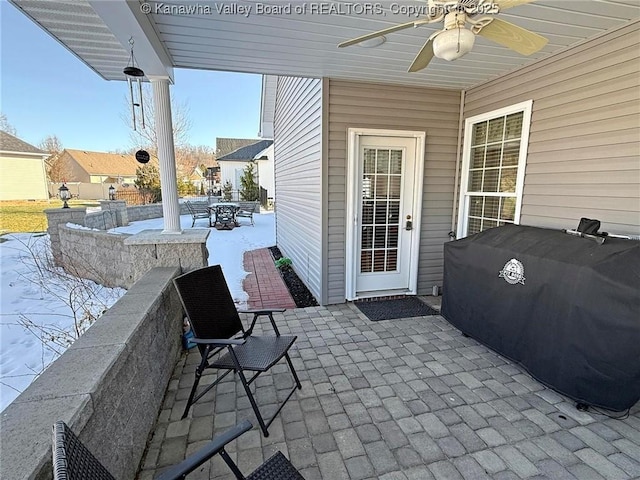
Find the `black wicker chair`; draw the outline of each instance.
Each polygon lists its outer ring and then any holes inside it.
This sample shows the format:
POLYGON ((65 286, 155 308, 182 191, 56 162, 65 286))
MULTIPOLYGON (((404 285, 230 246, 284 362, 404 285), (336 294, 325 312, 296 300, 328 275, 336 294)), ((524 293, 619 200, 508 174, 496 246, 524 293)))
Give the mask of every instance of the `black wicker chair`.
MULTIPOLYGON (((246 478, 224 449, 227 444, 252 428, 252 424, 246 420, 217 437, 182 462, 163 471, 155 480, 175 480, 182 479, 216 454, 220 455, 238 480, 305 480, 281 452, 277 452, 246 478)), ((82 443, 64 422, 58 420, 53 427, 53 464, 54 480, 116 480, 82 443)))
POLYGON ((237 372, 265 438, 269 435, 268 428, 297 388, 301 390, 301 385, 288 353, 297 337, 281 335, 273 318, 273 312, 284 312, 284 309, 254 310, 239 312, 253 314, 253 319, 249 328, 245 330, 227 285, 220 264, 193 270, 174 279, 174 283, 195 336, 190 340, 197 344, 201 355, 201 361, 195 372, 195 380, 182 417, 186 417, 191 406, 231 372, 237 372), (264 420, 250 387, 254 380, 262 373, 266 372, 283 358, 286 360, 294 381, 293 387, 270 419, 264 420), (273 336, 252 336, 257 319, 261 316, 268 316, 275 333, 273 336), (206 368, 227 370, 211 384, 196 395, 199 383, 206 368), (248 380, 245 371, 251 372, 252 376, 248 380))

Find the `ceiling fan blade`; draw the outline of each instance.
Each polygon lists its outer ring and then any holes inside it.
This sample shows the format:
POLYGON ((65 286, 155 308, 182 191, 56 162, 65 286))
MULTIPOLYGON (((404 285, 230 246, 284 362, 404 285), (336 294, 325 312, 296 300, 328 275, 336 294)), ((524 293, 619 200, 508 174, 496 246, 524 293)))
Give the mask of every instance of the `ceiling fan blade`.
POLYGON ((415 21, 402 24, 391 27, 365 35, 343 42, 338 45, 339 48, 350 46, 371 39, 391 33, 411 27, 414 27, 415 21))
POLYGON ((491 22, 479 30, 478 34, 495 42, 511 49, 523 55, 530 55, 540 50, 547 44, 548 40, 544 37, 506 21, 494 18, 491 22))
POLYGON ((491 3, 498 5, 500 11, 501 11, 520 5, 531 3, 536 0, 493 0, 491 3))
POLYGON ((410 73, 416 72, 425 68, 429 63, 432 59, 434 55, 432 38, 429 38, 417 55, 408 70, 409 74, 410 73))

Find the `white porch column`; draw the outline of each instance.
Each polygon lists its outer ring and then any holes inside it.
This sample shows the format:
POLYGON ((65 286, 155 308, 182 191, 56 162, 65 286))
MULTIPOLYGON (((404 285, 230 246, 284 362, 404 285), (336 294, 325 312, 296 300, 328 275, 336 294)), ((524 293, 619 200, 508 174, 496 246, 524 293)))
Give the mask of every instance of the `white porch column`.
POLYGON ((160 174, 164 223, 163 234, 181 234, 180 219, 180 209, 178 201, 176 167, 170 99, 169 78, 151 78, 154 102, 158 155, 160 167, 160 174))

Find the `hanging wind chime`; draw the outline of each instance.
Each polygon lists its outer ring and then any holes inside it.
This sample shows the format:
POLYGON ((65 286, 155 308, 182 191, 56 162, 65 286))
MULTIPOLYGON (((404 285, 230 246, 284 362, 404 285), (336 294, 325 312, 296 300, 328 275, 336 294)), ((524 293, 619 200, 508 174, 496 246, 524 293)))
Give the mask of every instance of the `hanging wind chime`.
POLYGON ((140 108, 141 126, 144 130, 145 126, 144 110, 142 88, 142 79, 145 75, 142 69, 137 66, 133 51, 134 41, 132 37, 129 39, 130 51, 130 56, 129 61, 123 72, 127 80, 129 88, 131 105, 131 110, 133 130, 137 131, 136 112, 136 108, 140 108), (134 82, 137 83, 137 100, 134 86, 134 82))
MULTIPOLYGON (((133 130, 137 132, 136 108, 140 108, 140 122, 142 129, 145 129, 145 122, 143 98, 142 85, 142 79, 145 75, 142 69, 137 66, 133 51, 134 41, 132 37, 129 39, 130 51, 130 57, 127 66, 122 70, 128 82, 130 97, 133 130), (137 90, 134 86, 134 83, 137 83, 137 90)), ((135 157, 138 162, 142 164, 148 163, 150 159, 150 154, 146 151, 141 149, 136 152, 135 157)))

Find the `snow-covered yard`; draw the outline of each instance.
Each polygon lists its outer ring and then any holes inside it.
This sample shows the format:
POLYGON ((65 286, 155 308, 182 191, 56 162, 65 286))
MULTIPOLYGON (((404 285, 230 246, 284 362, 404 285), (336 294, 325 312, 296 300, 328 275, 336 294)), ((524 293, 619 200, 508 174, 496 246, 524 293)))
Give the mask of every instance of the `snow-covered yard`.
MULTIPOLYGON (((96 286, 93 282, 72 280, 68 283, 58 276, 60 269, 53 269, 55 273, 42 270, 42 263, 33 259, 33 253, 41 260, 49 247, 48 236, 40 234, 16 234, 3 236, 0 250, 0 411, 16 398, 33 380, 57 355, 43 346, 39 339, 20 325, 20 320, 29 320, 36 325, 49 325, 62 330, 74 329, 73 310, 69 304, 69 284, 82 291, 86 289, 96 294, 96 309, 107 308, 126 292, 122 289, 112 289, 96 286)), ((241 304, 247 301, 247 294, 242 289, 242 282, 247 273, 243 268, 243 252, 275 245, 275 228, 273 212, 254 215, 255 226, 246 225, 230 230, 210 229, 207 245, 210 265, 218 264, 222 266, 229 288, 236 302, 241 304)), ((163 228, 163 218, 134 222, 128 226, 115 229, 110 233, 136 233, 143 230, 163 228)), ((192 219, 189 215, 181 216, 181 225, 184 230, 190 228, 192 219)), ((200 219, 194 228, 206 228, 206 222, 200 219)))

